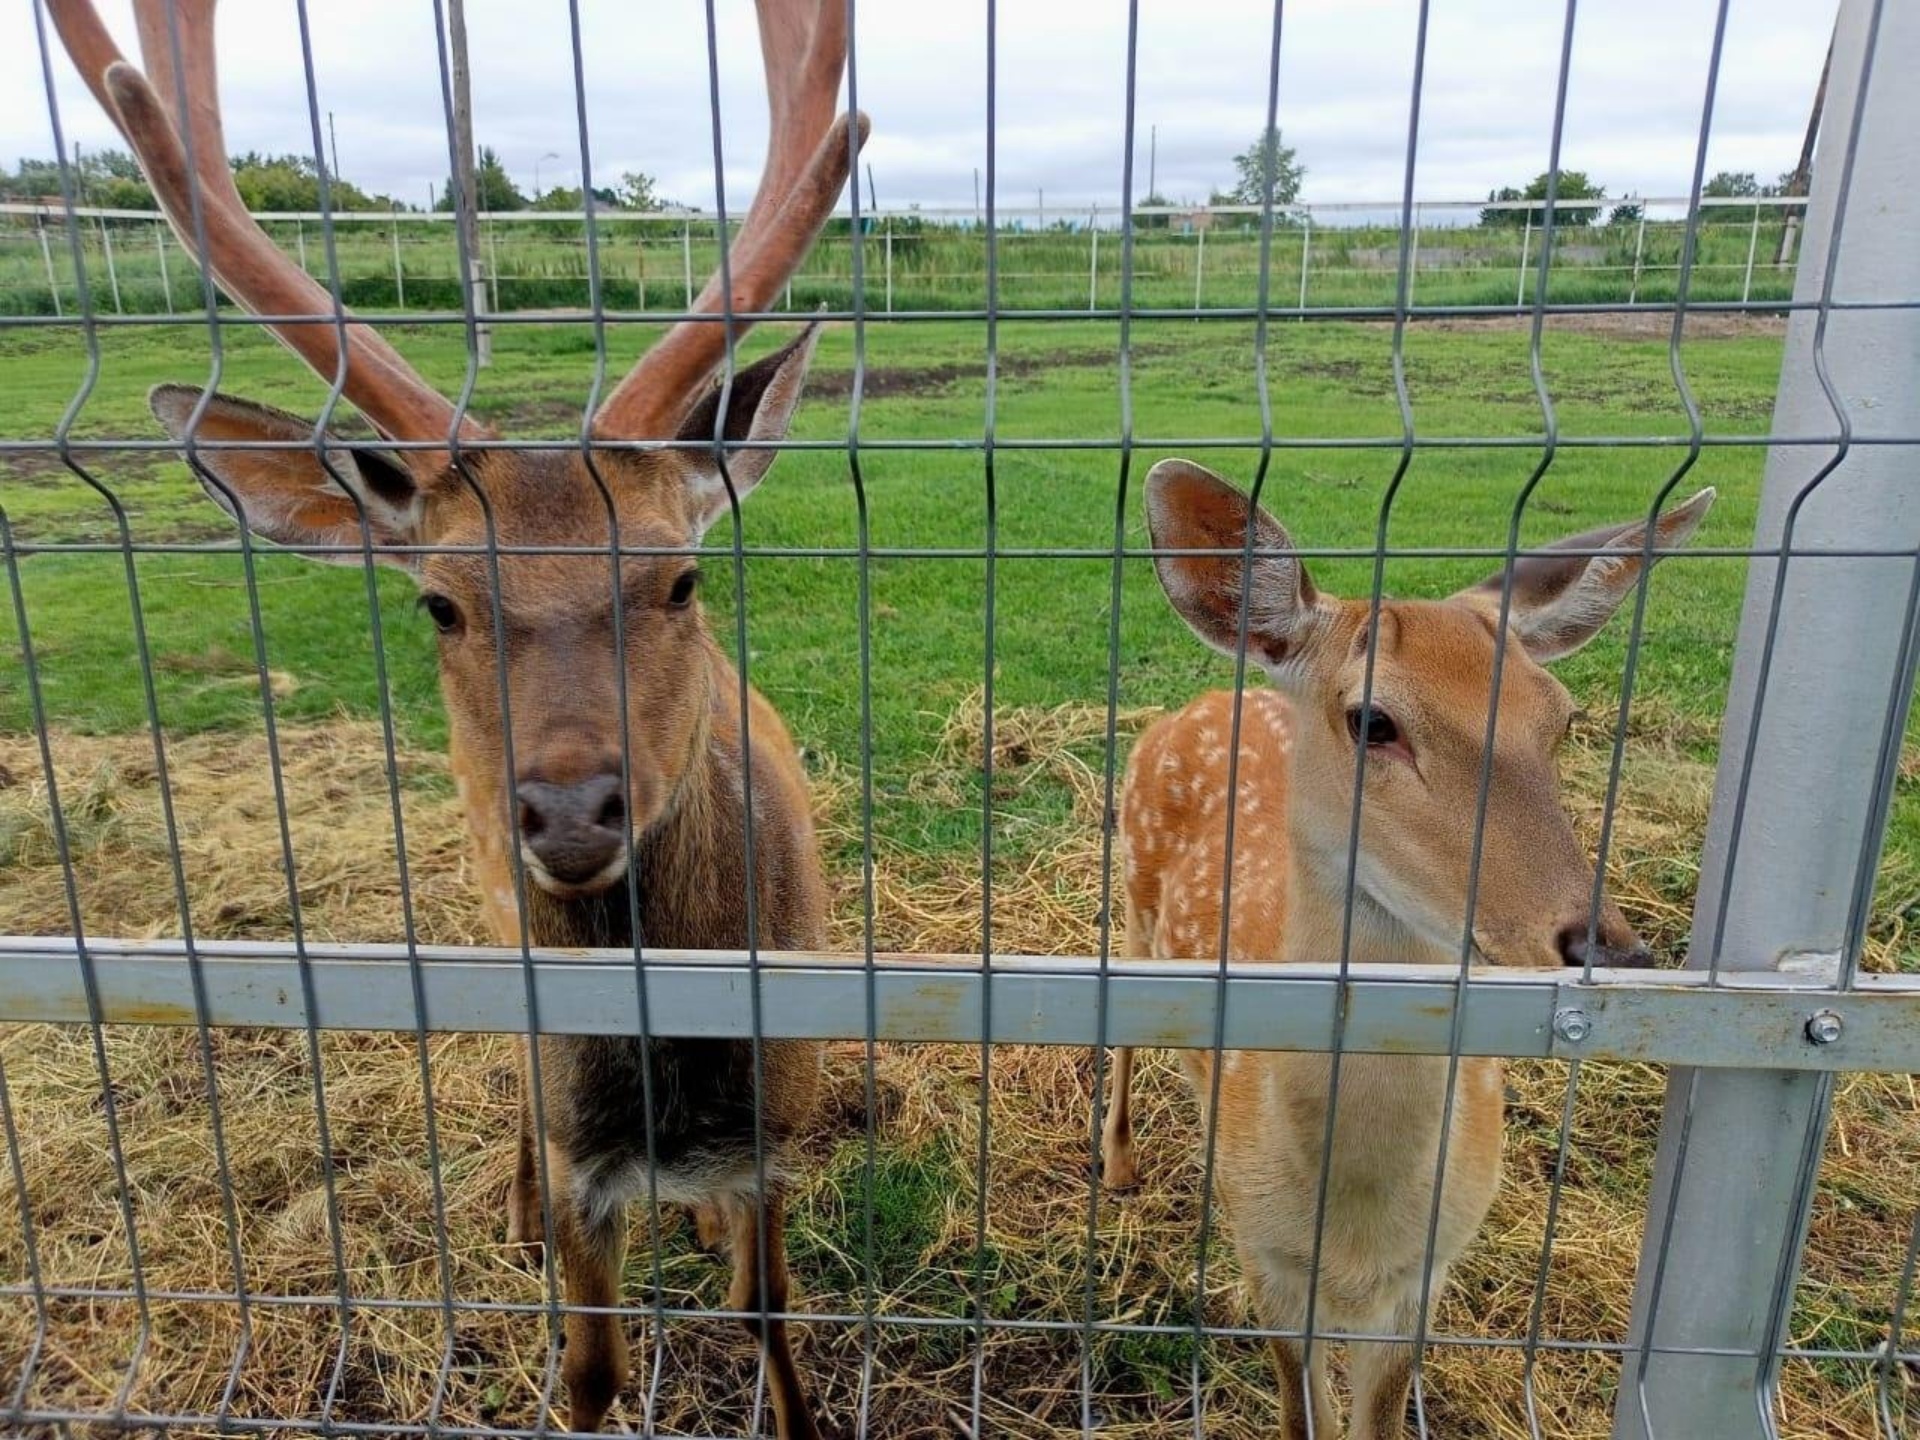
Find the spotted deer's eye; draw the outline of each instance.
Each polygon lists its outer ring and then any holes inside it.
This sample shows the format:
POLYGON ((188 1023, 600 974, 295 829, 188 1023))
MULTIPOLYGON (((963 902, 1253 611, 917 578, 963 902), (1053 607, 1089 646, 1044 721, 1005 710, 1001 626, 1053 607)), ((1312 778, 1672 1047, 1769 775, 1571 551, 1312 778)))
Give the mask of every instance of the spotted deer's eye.
POLYGON ((1370 747, 1384 747, 1396 744, 1400 738, 1399 728, 1390 715, 1376 707, 1354 706, 1346 712, 1346 727, 1350 736, 1357 745, 1363 742, 1370 747))
POLYGON ((444 633, 453 631, 460 624, 460 614, 456 605, 444 595, 430 593, 420 596, 419 607, 428 614, 440 632, 444 633))
POLYGON ((669 593, 668 600, 669 607, 676 610, 685 609, 690 604, 696 590, 700 573, 697 568, 683 572, 676 578, 669 593))

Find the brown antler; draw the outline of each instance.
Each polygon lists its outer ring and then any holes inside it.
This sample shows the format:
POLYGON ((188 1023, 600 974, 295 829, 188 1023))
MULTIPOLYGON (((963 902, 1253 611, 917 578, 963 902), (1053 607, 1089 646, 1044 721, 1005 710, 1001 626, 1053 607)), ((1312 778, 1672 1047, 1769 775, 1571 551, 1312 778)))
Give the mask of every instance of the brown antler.
MULTIPOLYGON (((848 129, 856 124, 861 145, 868 134, 865 115, 833 117, 847 49, 846 0, 759 0, 758 15, 770 110, 770 147, 758 190, 727 256, 732 303, 725 302, 721 275, 712 277, 692 308, 702 314, 764 311, 797 267, 826 221, 848 176, 852 158, 848 129)), ((636 365, 595 414, 592 431, 602 439, 672 437, 699 394, 701 384, 726 355, 728 321, 686 320, 674 326, 636 365)), ((735 321, 730 328, 737 338, 751 322, 735 321)))
MULTIPOLYGON (((331 381, 342 363, 342 342, 331 294, 277 247, 251 218, 234 184, 222 133, 214 49, 214 0, 134 0, 145 74, 125 60, 89 0, 48 0, 54 24, 82 77, 134 150, 168 222, 191 253, 200 250, 197 228, 205 228, 204 265, 227 293, 252 313, 314 318, 269 328, 324 379, 331 381), (181 109, 192 148, 192 159, 171 116, 181 109), (197 189, 202 227, 195 227, 193 202, 197 189)), ((447 441, 455 424, 455 407, 431 387, 374 330, 356 321, 345 326, 345 394, 386 437, 402 441, 447 441)), ((415 470, 437 474, 447 462, 444 451, 409 451, 406 458, 415 470)), ((461 435, 476 439, 486 433, 476 422, 462 418, 461 435)))

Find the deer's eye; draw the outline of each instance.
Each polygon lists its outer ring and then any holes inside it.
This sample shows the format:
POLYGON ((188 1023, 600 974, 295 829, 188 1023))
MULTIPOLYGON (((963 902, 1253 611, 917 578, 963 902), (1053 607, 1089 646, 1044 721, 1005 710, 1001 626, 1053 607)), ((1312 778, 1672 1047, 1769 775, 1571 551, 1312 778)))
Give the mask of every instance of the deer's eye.
POLYGON ((685 571, 676 578, 668 596, 668 607, 677 610, 684 610, 691 602, 698 584, 700 572, 697 568, 685 571))
POLYGON ((1399 727, 1390 715, 1376 707, 1355 706, 1347 710, 1345 719, 1348 732, 1356 745, 1364 742, 1368 747, 1384 747, 1396 744, 1400 739, 1399 727))
POLYGON ((435 593, 428 593, 420 596, 419 607, 427 613, 440 632, 447 633, 455 629, 460 624, 460 614, 456 605, 445 596, 435 593))

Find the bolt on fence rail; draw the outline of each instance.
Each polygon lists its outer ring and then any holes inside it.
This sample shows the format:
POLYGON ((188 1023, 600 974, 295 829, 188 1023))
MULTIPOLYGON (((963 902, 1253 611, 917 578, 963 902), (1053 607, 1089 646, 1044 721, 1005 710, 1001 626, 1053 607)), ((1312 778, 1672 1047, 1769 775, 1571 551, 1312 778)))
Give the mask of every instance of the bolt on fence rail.
MULTIPOLYGON (((650 1433, 1067 1434, 1174 1434, 1339 1433, 1316 1375, 1341 1358, 1359 1433, 1902 1437, 1920 1412, 1911 1305, 1920 1235, 1920 961, 1910 945, 1911 702, 1920 645, 1920 248, 1919 102, 1887 60, 1920 51, 1920 8, 1843 0, 1811 196, 1717 207, 1702 196, 1728 6, 1718 6, 1687 196, 1602 229, 1556 193, 1578 4, 1564 5, 1546 195, 1516 227, 1451 224, 1484 207, 1415 200, 1429 7, 1419 5, 1401 198, 1386 207, 1115 208, 1036 234, 998 192, 998 6, 987 4, 985 183, 979 212, 878 212, 855 183, 811 251, 768 258, 775 202, 858 168, 859 125, 833 130, 822 74, 859 110, 859 23, 852 0, 761 0, 770 85, 796 87, 752 206, 722 185, 717 25, 706 15, 715 206, 678 215, 484 216, 472 243, 418 215, 246 216, 194 156, 220 129, 183 128, 173 222, 75 203, 0 207, 0 353, 22 407, 0 449, 0 537, 16 653, 0 657, 0 933, 0 1105, 11 1219, 0 1223, 0 1425, 33 1436, 99 1423, 149 1431, 528 1436, 615 1419, 650 1433), (1694 343, 1710 316, 1786 313, 1771 417, 1739 417, 1763 329, 1725 366, 1694 343), (1386 1281, 1355 1282, 1353 1230, 1373 1188, 1399 1197, 1386 1281), (287 378, 264 325, 319 372, 294 416, 211 396, 287 378), (825 307, 826 330, 747 362, 739 328, 825 307), (1230 660, 1231 690, 1156 728, 1206 684, 1176 614, 1230 660), (1544 671, 1617 608, 1616 637, 1564 671, 1581 718, 1544 671), (371 335, 394 338, 456 392, 443 400, 371 335), (124 392, 160 361, 155 406, 163 441, 124 392), (1767 212, 1805 228, 1799 256, 1780 265, 1767 212), (51 345, 82 378, 56 394, 36 367, 51 345), (1562 728, 1576 836, 1547 768, 1562 728), (1190 1082, 1142 1062, 1135 1046, 1176 1050, 1190 1082), (1686 968, 1641 969, 1640 932, 1686 968), (668 327, 626 382, 608 366, 668 327), (695 1251, 725 1237, 733 1284, 695 1251), (1250 522, 1247 495, 1303 532, 1250 522)), ((155 114, 203 86, 208 0, 141 1, 155 114)), ((55 141, 66 154, 55 73, 93 42, 72 0, 31 11, 55 141)), ((1129 6, 1121 195, 1135 193, 1138 7, 1129 6)), ((580 174, 592 184, 580 16, 568 10, 580 174)), ((325 196, 320 90, 301 4, 303 95, 325 196)), ((1269 124, 1286 119, 1279 6, 1264 41, 1269 124)), ((142 99, 119 77, 115 112, 138 131, 142 99)))

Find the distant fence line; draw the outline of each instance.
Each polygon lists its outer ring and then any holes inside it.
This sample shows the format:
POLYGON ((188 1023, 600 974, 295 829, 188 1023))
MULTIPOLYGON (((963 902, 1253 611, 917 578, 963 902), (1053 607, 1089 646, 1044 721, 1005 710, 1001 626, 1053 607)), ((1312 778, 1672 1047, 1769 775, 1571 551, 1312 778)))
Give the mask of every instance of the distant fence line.
MULTIPOLYGON (((1556 303, 1660 302, 1674 298, 1686 235, 1696 236, 1690 299, 1755 304, 1783 302, 1791 293, 1800 197, 1632 197, 1558 202, 1547 299, 1556 303), (1623 218, 1594 223, 1624 206, 1623 218)), ((69 315, 80 307, 79 260, 97 312, 153 316, 189 312, 203 305, 198 273, 155 212, 48 204, 0 203, 0 314, 69 315)), ((359 308, 458 310, 463 303, 453 217, 447 212, 261 212, 256 218, 311 274, 327 277, 329 233, 343 298, 359 308)), ((1374 201, 1278 206, 1269 255, 1268 304, 1282 311, 1379 307, 1396 301, 1403 237, 1398 206, 1374 201)), ((1411 305, 1528 305, 1539 282, 1542 201, 1417 201, 1406 245, 1411 305), (1518 217, 1490 225, 1483 213, 1518 217)), ((1260 270, 1260 206, 1140 206, 1134 210, 1132 302, 1141 308, 1202 310, 1256 304, 1260 270)), ((1104 309, 1121 303, 1120 215, 1099 206, 1071 209, 996 206, 998 303, 1004 310, 1104 309)), ((967 206, 882 210, 861 216, 866 304, 876 312, 983 308, 987 304, 984 215, 967 206)), ((682 309, 716 259, 720 223, 712 212, 594 210, 603 304, 619 310, 682 309)), ((590 300, 585 213, 510 210, 480 216, 480 266, 491 312, 586 305, 590 300)), ((832 224, 782 298, 790 309, 851 306, 854 237, 843 218, 832 224)))

